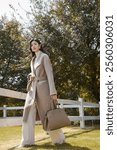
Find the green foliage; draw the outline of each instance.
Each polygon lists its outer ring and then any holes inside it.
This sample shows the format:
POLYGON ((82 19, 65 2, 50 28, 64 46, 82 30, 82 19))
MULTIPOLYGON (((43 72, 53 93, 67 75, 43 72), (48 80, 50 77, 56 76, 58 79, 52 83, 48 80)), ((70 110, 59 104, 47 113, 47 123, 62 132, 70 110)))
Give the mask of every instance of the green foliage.
POLYGON ((23 91, 26 86, 26 77, 27 69, 30 67, 25 65, 26 63, 26 61, 24 53, 24 38, 22 34, 22 31, 21 26, 18 21, 14 20, 8 21, 8 20, 4 22, 4 26, 2 30, 0 30, 0 52, 1 50, 0 57, 0 87, 16 90, 20 90, 23 91), (25 58, 25 63, 24 61, 25 58))
MULTIPOLYGON (((11 20, 3 20, 4 25, 2 30, 0 30, 0 87, 8 89, 10 89, 18 91, 26 92, 26 87, 27 79, 26 77, 30 70, 29 67, 29 57, 27 57, 28 54, 26 48, 26 40, 24 35, 23 34, 22 27, 20 23, 17 20, 13 19, 11 20)), ((18 100, 12 98, 0 97, 0 106, 3 107, 3 105, 6 105, 10 107, 17 106, 22 106, 24 105, 24 101, 18 100)), ((22 110, 17 111, 11 110, 7 112, 8 115, 6 116, 17 116, 22 115, 22 110)), ((2 111, 0 111, 0 116, 3 116, 2 111)))
POLYGON ((99 100, 99 56, 99 48, 100 44, 99 39, 99 1, 95 0, 92 1, 88 0, 87 1, 83 0, 82 1, 78 0, 67 0, 55 1, 51 2, 49 9, 41 3, 43 2, 35 0, 31 2, 34 4, 33 14, 34 12, 34 17, 31 25, 30 30, 33 36, 41 39, 43 43, 44 48, 49 51, 51 55, 50 55, 52 62, 54 70, 55 79, 58 93, 58 96, 64 98, 77 99, 79 95, 89 101, 94 101, 98 102, 99 100), (46 14, 40 6, 46 7, 47 9, 46 14))

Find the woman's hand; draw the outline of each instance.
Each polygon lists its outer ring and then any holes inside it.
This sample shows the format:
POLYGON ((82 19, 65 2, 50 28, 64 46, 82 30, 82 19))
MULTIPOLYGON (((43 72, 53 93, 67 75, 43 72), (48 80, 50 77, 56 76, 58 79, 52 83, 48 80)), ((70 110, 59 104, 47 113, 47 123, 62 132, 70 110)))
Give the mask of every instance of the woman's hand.
POLYGON ((29 73, 27 76, 27 80, 30 81, 34 80, 35 76, 33 75, 31 74, 33 73, 29 73))
POLYGON ((30 81, 33 81, 35 77, 36 76, 30 76, 30 81))
POLYGON ((28 82, 29 81, 30 81, 34 80, 35 76, 29 75, 27 77, 28 82))
POLYGON ((57 95, 55 93, 54 95, 50 95, 52 100, 58 101, 57 100, 57 95))

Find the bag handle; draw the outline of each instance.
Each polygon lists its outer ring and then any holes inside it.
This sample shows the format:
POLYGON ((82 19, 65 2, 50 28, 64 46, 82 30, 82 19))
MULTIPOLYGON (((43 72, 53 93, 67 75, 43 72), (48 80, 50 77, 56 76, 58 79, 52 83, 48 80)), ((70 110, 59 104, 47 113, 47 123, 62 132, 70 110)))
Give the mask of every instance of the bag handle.
MULTIPOLYGON (((48 112, 51 110, 57 109, 57 105, 59 106, 59 104, 57 100, 56 102, 53 100, 51 100, 50 104, 51 108, 46 112, 45 117, 46 117, 48 112)), ((58 107, 59 108, 61 107, 58 107)))
POLYGON ((57 100, 52 100, 51 103, 51 107, 52 111, 54 109, 60 108, 59 104, 57 100), (58 107, 57 108, 57 106, 58 106, 58 107))
POLYGON ((50 109, 46 112, 45 116, 47 116, 47 114, 50 110, 54 110, 55 109, 60 108, 58 101, 55 102, 55 100, 51 100, 50 105, 51 105, 51 109, 50 109), (57 108, 57 106, 58 106, 58 107, 57 108))

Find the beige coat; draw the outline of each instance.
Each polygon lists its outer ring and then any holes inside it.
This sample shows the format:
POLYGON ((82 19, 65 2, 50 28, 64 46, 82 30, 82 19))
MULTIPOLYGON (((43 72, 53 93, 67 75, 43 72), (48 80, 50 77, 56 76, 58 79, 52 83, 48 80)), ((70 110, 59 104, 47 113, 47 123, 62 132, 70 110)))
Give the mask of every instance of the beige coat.
POLYGON ((25 106, 24 104, 23 121, 26 122, 27 120, 27 119, 30 109, 34 102, 35 102, 37 110, 36 117, 36 121, 37 119, 37 118, 41 120, 43 125, 44 121, 44 120, 46 112, 50 109, 53 101, 51 99, 50 95, 57 94, 57 92, 55 86, 52 67, 49 57, 49 56, 41 51, 40 50, 36 60, 36 69, 34 69, 34 63, 35 57, 32 58, 31 65, 31 72, 30 74, 35 77, 34 78, 33 80, 28 82, 28 92, 26 97, 25 106))

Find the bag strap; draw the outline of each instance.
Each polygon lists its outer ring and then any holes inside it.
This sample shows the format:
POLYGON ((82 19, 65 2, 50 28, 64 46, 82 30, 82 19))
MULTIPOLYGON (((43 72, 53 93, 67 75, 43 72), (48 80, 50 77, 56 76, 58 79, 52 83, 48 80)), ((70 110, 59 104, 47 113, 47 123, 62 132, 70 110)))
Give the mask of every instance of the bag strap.
POLYGON ((59 106, 59 104, 57 100, 52 100, 51 103, 51 109, 57 109, 59 106))
POLYGON ((46 112, 45 117, 46 117, 48 112, 55 109, 60 108, 58 101, 55 102, 55 100, 51 100, 51 104, 50 102, 51 106, 51 109, 46 112))

